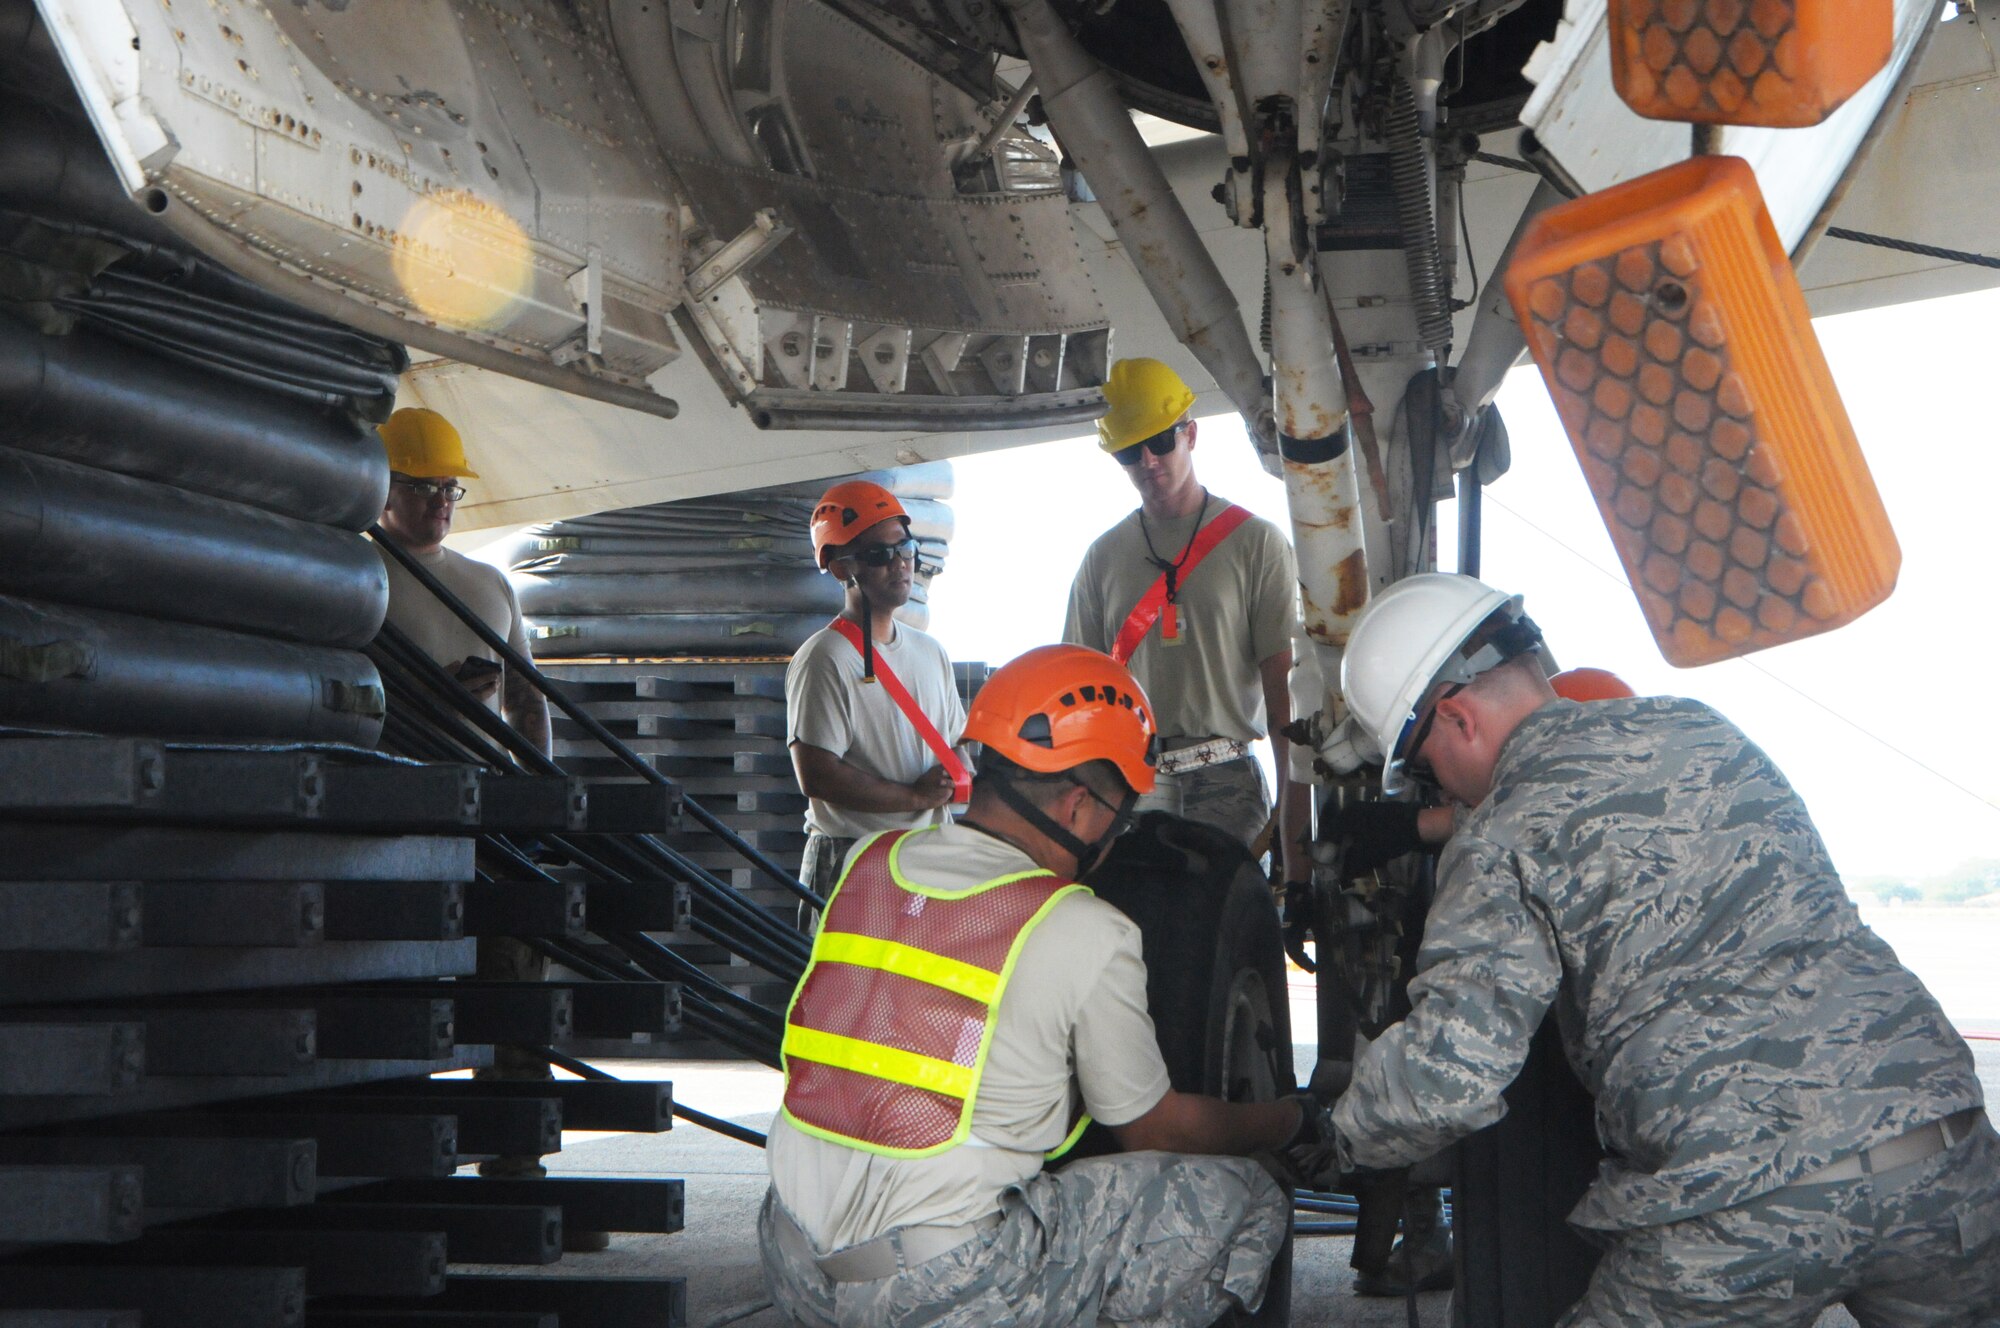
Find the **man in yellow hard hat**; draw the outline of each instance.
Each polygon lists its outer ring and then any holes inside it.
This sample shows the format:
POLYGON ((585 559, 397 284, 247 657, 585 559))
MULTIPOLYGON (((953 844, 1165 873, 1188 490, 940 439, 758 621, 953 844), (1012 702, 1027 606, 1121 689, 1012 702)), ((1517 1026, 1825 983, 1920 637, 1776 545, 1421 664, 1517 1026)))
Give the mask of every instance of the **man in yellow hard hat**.
MULTIPOLYGON (((496 568, 445 548, 457 501, 465 495, 461 478, 479 478, 467 462, 459 433, 445 417, 429 409, 408 407, 396 410, 380 428, 391 470, 391 486, 379 526, 384 535, 408 552, 524 657, 531 653, 517 596, 503 574, 496 568)), ((384 552, 390 590, 387 620, 546 753, 551 745, 550 717, 546 700, 527 679, 513 676, 472 629, 384 552)))
POLYGON ((1133 358, 1115 362, 1104 390, 1111 409, 1098 422, 1099 446, 1115 459, 1139 493, 1140 507, 1093 543, 1075 575, 1063 639, 1108 653, 1131 669, 1155 704, 1163 749, 1156 788, 1140 809, 1159 809, 1217 826, 1250 845, 1269 822, 1271 805, 1251 744, 1269 735, 1274 749, 1280 823, 1277 844, 1287 880, 1309 880, 1309 862, 1299 841, 1308 824, 1307 788, 1289 782, 1283 727, 1291 719, 1288 686, 1297 579, 1291 547, 1277 527, 1210 493, 1196 478, 1192 458, 1198 428, 1190 415, 1195 395, 1172 369, 1155 359, 1133 358))

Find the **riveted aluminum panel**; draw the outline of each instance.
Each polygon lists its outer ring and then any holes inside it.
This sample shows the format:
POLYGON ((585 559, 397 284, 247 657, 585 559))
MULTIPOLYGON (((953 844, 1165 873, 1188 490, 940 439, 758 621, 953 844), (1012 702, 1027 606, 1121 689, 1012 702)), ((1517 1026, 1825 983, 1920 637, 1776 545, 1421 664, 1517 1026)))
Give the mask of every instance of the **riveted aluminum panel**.
MULTIPOLYGON (((589 322, 602 320, 601 352, 559 379, 587 392, 593 380, 633 389, 679 353, 668 318, 682 291, 679 201, 595 8, 543 0, 400 0, 389 24, 380 7, 211 0, 198 6, 158 0, 119 0, 132 32, 137 74, 96 100, 137 92, 93 120, 120 162, 147 148, 146 125, 168 141, 125 172, 125 183, 171 226, 256 279, 289 278, 342 294, 356 321, 386 313, 399 320, 407 340, 451 355, 475 346, 516 356, 549 373, 575 358, 589 322), (597 269, 603 304, 593 321, 572 292, 572 276, 597 269)), ((94 99, 79 33, 63 53, 88 107, 94 99)), ((58 42, 70 30, 70 0, 47 0, 58 42)))

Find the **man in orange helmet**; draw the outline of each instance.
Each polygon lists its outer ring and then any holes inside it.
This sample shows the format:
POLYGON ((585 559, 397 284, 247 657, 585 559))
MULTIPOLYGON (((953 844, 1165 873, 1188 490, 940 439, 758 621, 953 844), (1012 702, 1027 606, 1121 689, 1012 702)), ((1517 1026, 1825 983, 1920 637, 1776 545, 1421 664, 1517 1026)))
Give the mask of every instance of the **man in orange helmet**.
POLYGON ((984 745, 968 812, 950 824, 874 836, 855 846, 788 1014, 784 1045, 786 1092, 766 1150, 773 1183, 759 1222, 765 1276, 779 1309, 809 1328, 888 1323, 1209 1325, 1238 1307, 1256 1308, 1287 1226, 1288 1198, 1249 1154, 1284 1148, 1301 1163, 1323 1149, 1329 1117, 1310 1099, 1238 1104, 1172 1090, 1148 1014, 1145 965, 1137 925, 1075 881, 1099 863, 1154 781, 1152 711, 1131 673, 1106 656, 1076 646, 1043 646, 998 669, 975 699, 964 736, 984 745), (1128 1151, 1045 1172, 1044 1159, 1067 1145, 1085 1114, 1107 1125, 1128 1151))
POLYGON ((1155 359, 1135 358, 1115 362, 1104 390, 1111 409, 1098 421, 1099 447, 1113 456, 1139 493, 1140 507, 1093 542, 1077 572, 1069 597, 1063 640, 1106 652, 1128 664, 1159 707, 1163 747, 1159 786, 1144 806, 1214 825, 1249 844, 1260 836, 1274 806, 1251 747, 1268 735, 1274 748, 1280 830, 1277 841, 1287 882, 1310 879, 1309 863, 1300 840, 1309 824, 1308 789, 1290 782, 1283 729, 1290 719, 1291 634, 1296 617, 1297 575, 1290 545, 1278 528, 1205 489, 1194 476, 1194 394, 1171 368, 1155 359))
POLYGON ((906 511, 889 490, 866 480, 850 480, 831 487, 813 510, 811 533, 818 565, 845 585, 845 601, 839 618, 806 641, 792 659, 786 675, 787 737, 796 777, 809 802, 801 880, 824 897, 837 879, 847 851, 858 837, 878 831, 933 825, 945 820, 965 767, 955 748, 966 718, 949 657, 938 640, 894 618, 911 597, 917 552, 906 511))

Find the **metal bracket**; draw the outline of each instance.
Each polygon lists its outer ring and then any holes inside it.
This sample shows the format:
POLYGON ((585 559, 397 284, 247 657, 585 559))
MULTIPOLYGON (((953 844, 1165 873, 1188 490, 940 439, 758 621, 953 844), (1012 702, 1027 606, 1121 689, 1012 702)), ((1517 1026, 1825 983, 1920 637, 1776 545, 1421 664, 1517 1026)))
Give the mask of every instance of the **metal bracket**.
POLYGON ((724 282, 744 274, 794 231, 792 226, 781 218, 775 208, 763 208, 755 213, 749 226, 700 262, 688 275, 686 286, 686 301, 691 304, 704 299, 724 282))
POLYGON ((558 364, 565 365, 585 356, 601 357, 603 350, 604 314, 603 305, 603 268, 601 251, 593 245, 588 251, 585 266, 570 274, 566 280, 567 290, 584 316, 584 325, 580 333, 552 352, 551 359, 558 364))

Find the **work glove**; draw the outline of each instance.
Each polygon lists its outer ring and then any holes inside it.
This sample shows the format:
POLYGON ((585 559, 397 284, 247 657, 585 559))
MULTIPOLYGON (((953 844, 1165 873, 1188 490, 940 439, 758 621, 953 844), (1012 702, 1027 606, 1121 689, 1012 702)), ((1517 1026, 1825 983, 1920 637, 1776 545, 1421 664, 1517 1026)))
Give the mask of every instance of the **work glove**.
POLYGON ((1319 838, 1322 843, 1338 845, 1342 851, 1339 860, 1341 874, 1346 880, 1369 873, 1404 855, 1424 848, 1419 832, 1419 807, 1411 803, 1391 801, 1363 801, 1329 809, 1323 818, 1319 838))
POLYGON ((1323 1188, 1338 1176, 1334 1126, 1331 1118, 1332 1102, 1308 1091, 1285 1099, 1295 1102, 1301 1109, 1301 1121, 1293 1136, 1280 1148, 1278 1157, 1294 1188, 1323 1188))
POLYGON ((1282 933, 1285 952, 1305 973, 1316 973, 1316 963, 1305 947, 1308 940, 1312 939, 1313 887, 1311 881, 1287 881, 1283 887, 1283 924, 1282 933))

